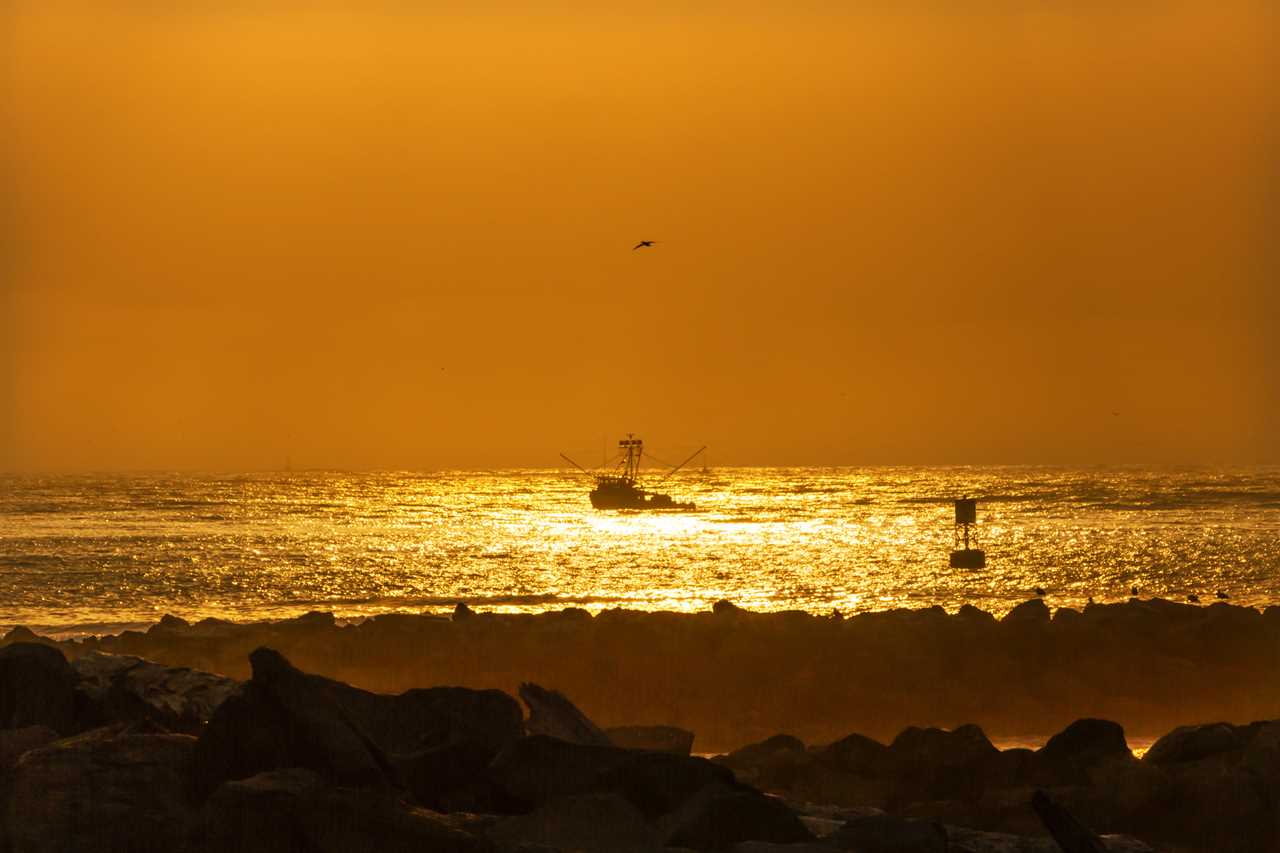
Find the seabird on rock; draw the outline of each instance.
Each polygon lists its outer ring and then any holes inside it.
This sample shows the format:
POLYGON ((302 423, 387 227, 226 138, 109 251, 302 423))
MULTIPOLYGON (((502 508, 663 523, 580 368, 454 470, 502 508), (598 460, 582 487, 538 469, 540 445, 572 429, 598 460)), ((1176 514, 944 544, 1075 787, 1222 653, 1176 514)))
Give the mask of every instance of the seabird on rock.
POLYGON ((1230 595, 1224 591, 1218 590, 1216 593, 1216 599, 1222 600, 1229 599, 1230 595))
POLYGON ((1198 604, 1200 600, 1198 595, 1193 593, 1194 594, 1190 594, 1186 597, 1188 602, 1194 603, 1198 604))

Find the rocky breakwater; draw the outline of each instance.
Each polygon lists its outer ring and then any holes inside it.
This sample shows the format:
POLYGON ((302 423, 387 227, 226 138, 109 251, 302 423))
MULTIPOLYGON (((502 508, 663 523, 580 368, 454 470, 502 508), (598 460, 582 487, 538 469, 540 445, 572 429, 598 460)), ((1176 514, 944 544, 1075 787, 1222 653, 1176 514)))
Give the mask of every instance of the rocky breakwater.
POLYGON ((415 688, 396 694, 375 693, 300 670, 278 651, 260 647, 249 654, 249 678, 242 682, 136 659, 89 655, 71 662, 51 646, 19 642, 0 649, 0 850, 4 853, 140 853, 432 851, 467 853, 578 851, 785 853, 932 851, 939 853, 1140 853, 1154 849, 1239 852, 1273 850, 1280 839, 1280 722, 1182 727, 1161 738, 1140 762, 1130 754, 1121 726, 1104 720, 1077 720, 1037 751, 996 749, 976 725, 944 729, 909 727, 887 744, 856 733, 816 748, 790 736, 777 736, 710 760, 687 754, 693 734, 667 725, 604 730, 561 693, 524 682, 518 690, 529 714, 506 692, 452 687, 415 688))
MULTIPOLYGON (((248 678, 250 651, 264 645, 278 650, 303 669, 376 691, 396 692, 429 683, 514 692, 525 680, 557 685, 604 728, 641 726, 657 720, 698 733, 698 751, 727 750, 786 730, 808 742, 831 742, 853 730, 888 741, 906 724, 949 727, 972 721, 996 738, 1044 737, 1082 716, 1117 720, 1135 738, 1148 741, 1180 724, 1203 720, 1249 721, 1280 716, 1280 606, 1260 610, 1220 603, 1204 607, 1153 599, 1052 610, 1036 598, 999 617, 967 606, 950 615, 940 607, 825 617, 799 612, 753 613, 722 601, 713 612, 686 614, 608 610, 595 615, 575 609, 537 614, 477 613, 461 605, 452 618, 428 614, 389 614, 346 625, 324 612, 275 623, 235 624, 209 618, 193 624, 168 616, 150 630, 56 644, 73 660, 95 651, 138 656, 161 663, 248 678)), ((18 629, 14 639, 39 639, 18 629)))
MULTIPOLYGON (((449 687, 417 688, 393 695, 373 693, 299 670, 277 651, 261 647, 250 654, 250 678, 239 684, 147 663, 96 658, 80 672, 51 646, 19 643, 0 650, 0 816, 0 849, 5 853, 282 851, 332 853, 359 851, 658 850, 726 850, 741 841, 788 843, 814 837, 787 805, 736 781, 730 769, 675 751, 621 748, 562 695, 528 684, 522 691, 533 713, 527 721, 517 700, 499 691, 449 687), (127 677, 141 665, 152 671, 148 677, 127 677), (218 691, 222 701, 205 704, 218 691)), ((659 728, 667 743, 673 732, 659 728)))
MULTIPOLYGON (((1057 851, 1031 836, 1045 833, 1047 824, 1036 797, 1046 797, 1092 831, 1137 837, 1161 850, 1245 853, 1280 850, 1280 719, 1237 726, 1224 723, 1180 727, 1158 739, 1140 760, 1130 751, 1122 726, 1109 720, 1080 719, 1067 726, 1039 749, 997 749, 976 725, 948 729, 908 727, 887 743, 854 733, 829 744, 808 746, 795 737, 780 734, 713 759, 744 781, 798 804, 802 812, 874 819, 908 833, 944 826, 952 850, 1057 851)), ((856 833, 857 819, 841 831, 846 837, 856 833)), ((1123 844, 1119 837, 1103 838, 1103 843, 1123 844)))

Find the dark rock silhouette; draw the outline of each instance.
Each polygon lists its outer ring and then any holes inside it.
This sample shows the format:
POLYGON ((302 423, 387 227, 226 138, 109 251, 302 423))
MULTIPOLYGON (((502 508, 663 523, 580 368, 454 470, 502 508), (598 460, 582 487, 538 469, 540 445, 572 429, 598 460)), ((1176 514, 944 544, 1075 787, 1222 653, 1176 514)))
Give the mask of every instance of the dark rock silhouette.
POLYGON ((94 652, 77 659, 71 664, 77 678, 77 690, 88 699, 100 718, 121 721, 147 720, 169 731, 198 734, 216 709, 238 686, 238 682, 228 678, 185 668, 168 667, 132 656, 106 655, 94 652))
POLYGON ((695 733, 673 726, 622 726, 603 730, 606 737, 615 745, 628 749, 640 749, 665 752, 681 755, 687 755, 691 753, 695 737, 695 733))
POLYGON ((875 815, 847 821, 830 839, 843 849, 857 850, 861 853, 948 853, 948 837, 942 825, 931 821, 896 817, 888 815, 875 815))
POLYGON ((513 743, 495 758, 489 769, 492 778, 514 803, 533 808, 562 797, 591 793, 619 793, 649 818, 669 811, 702 788, 713 783, 731 785, 735 781, 732 772, 704 759, 663 753, 635 751, 614 747, 576 744, 536 734, 513 743))
POLYGON ((205 619, 188 626, 56 644, 73 660, 93 650, 135 655, 168 665, 248 678, 247 655, 259 645, 275 648, 306 670, 388 694, 431 683, 502 689, 512 694, 525 680, 557 687, 602 728, 651 719, 697 732, 699 749, 726 751, 786 730, 813 744, 834 741, 854 730, 886 742, 904 726, 970 719, 993 736, 1056 731, 1079 716, 1077 709, 1121 722, 1132 737, 1154 737, 1190 721, 1270 718, 1280 699, 1280 606, 1263 612, 1220 602, 1206 608, 1153 599, 1091 605, 1083 612, 1059 608, 1046 625, 1044 605, 1034 603, 1002 621, 971 607, 950 616, 939 608, 854 614, 839 621, 800 613, 749 613, 725 601, 717 614, 642 613, 620 610, 589 614, 481 614, 458 622, 432 615, 392 614, 341 627, 322 617, 240 625, 205 619))
POLYGON ((567 797, 552 801, 528 814, 505 818, 487 831, 487 837, 498 843, 501 849, 521 849, 521 845, 542 845, 559 850, 582 851, 586 853, 657 853, 662 847, 661 834, 627 800, 616 794, 598 793, 567 797))
POLYGON ((667 846, 687 848, 702 851, 726 851, 738 842, 754 840, 787 844, 812 841, 814 837, 794 813, 781 801, 764 796, 757 791, 737 786, 710 785, 703 788, 660 822, 667 846))
POLYGON ((193 794, 202 800, 222 783, 281 768, 302 767, 313 770, 333 784, 360 787, 390 788, 394 776, 387 756, 333 699, 336 683, 306 675, 292 667, 279 653, 263 648, 252 653, 253 677, 217 709, 193 754, 193 794))
POLYGON ((14 767, 7 787, 6 824, 13 853, 52 853, 64 851, 91 851, 95 853, 165 853, 180 848, 190 811, 183 796, 186 765, 196 742, 189 735, 133 734, 116 726, 98 729, 28 751, 14 767))
POLYGON ((1072 723, 1064 730, 1056 734, 1036 753, 1037 763, 1042 767, 1049 768, 1060 781, 1080 781, 1085 779, 1088 770, 1099 762, 1109 760, 1134 761, 1133 756, 1126 741, 1123 728, 1112 721, 1093 719, 1081 719, 1072 723))
POLYGON ((611 745, 610 738, 571 702, 557 691, 546 689, 531 683, 522 683, 519 687, 519 695, 529 709, 530 715, 524 726, 529 734, 546 735, 574 743, 605 746, 611 745))
POLYGON ((1195 761, 1242 748, 1245 740, 1234 726, 1224 723, 1179 727, 1159 738, 1142 757, 1145 762, 1158 765, 1195 761))
POLYGON ((78 729, 84 706, 76 692, 77 676, 61 652, 46 645, 22 642, 0 648, 0 728, 6 729, 37 725, 47 726, 62 734, 70 734, 78 729))
POLYGON ((450 826, 438 815, 408 806, 384 792, 328 787, 316 772, 293 767, 222 784, 204 806, 195 823, 186 853, 280 853, 422 853, 490 853, 494 847, 484 840, 450 826))
MULTIPOLYGON (((1039 749, 995 749, 980 726, 907 726, 886 745, 864 734, 846 734, 816 748, 791 735, 771 735, 710 761, 684 754, 527 735, 516 699, 495 690, 424 687, 383 695, 305 672, 268 647, 253 652, 246 684, 139 660, 94 656, 76 644, 57 644, 81 653, 70 667, 46 644, 10 644, 10 699, 27 717, 70 708, 69 727, 106 724, 68 737, 43 724, 0 730, 0 850, 11 853, 93 850, 181 853, 283 849, 322 853, 425 849, 474 853, 547 848, 653 850, 668 848, 799 853, 814 849, 933 849, 940 838, 953 853, 1053 853, 1046 827, 1069 847, 1138 853, 1148 849, 1130 835, 1181 853, 1251 853, 1280 846, 1280 721, 1179 726, 1135 761, 1119 723, 1100 719, 1074 720, 1039 749), (33 667, 32 698, 21 695, 23 667, 33 667), (173 725, 196 726, 201 739, 165 731, 173 725), (1046 789, 1051 804, 1032 804, 1035 790, 1046 789)), ((974 631, 1010 632, 1034 646, 1056 630, 1116 631, 1184 633, 1187 652, 1266 626, 1268 617, 1226 604, 1202 608, 1144 601, 1143 607, 1096 604, 1063 628, 1037 621, 1012 627, 970 615, 962 620, 934 610, 883 613, 859 639, 872 643, 884 630, 903 643, 941 631, 962 639, 974 631)), ((358 631, 403 644, 453 623, 403 615, 341 630, 322 617, 292 621, 273 636, 302 646, 358 631)), ((242 629, 213 621, 184 626, 174 620, 163 630, 136 634, 150 643, 160 633, 185 643, 226 642, 242 629)), ((563 642, 599 622, 572 612, 514 622, 550 630, 543 643, 563 642)), ((565 732, 578 736, 600 728, 566 696, 538 690, 565 732)), ((772 616, 740 612, 723 643, 778 629, 772 616)), ((787 635, 825 630, 830 621, 792 614, 781 617, 787 635)))
POLYGON ((1044 791, 1037 790, 1031 799, 1032 806, 1055 841, 1064 853, 1106 853, 1106 848, 1101 839, 1085 827, 1068 812, 1052 800, 1044 791))

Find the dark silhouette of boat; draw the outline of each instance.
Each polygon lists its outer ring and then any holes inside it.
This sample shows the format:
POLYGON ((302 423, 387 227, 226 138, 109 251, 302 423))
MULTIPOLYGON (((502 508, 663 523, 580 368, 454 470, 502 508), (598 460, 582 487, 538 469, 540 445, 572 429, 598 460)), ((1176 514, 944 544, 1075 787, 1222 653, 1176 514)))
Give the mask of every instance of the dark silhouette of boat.
MULTIPOLYGON (((611 473, 595 474, 595 487, 590 491, 589 496, 592 506, 597 509, 614 510, 652 510, 691 511, 696 509, 695 503, 677 501, 667 494, 650 491, 640 487, 639 472, 644 442, 630 433, 627 438, 620 440, 618 444, 620 450, 617 467, 611 473)), ((703 451, 705 447, 700 449, 682 463, 671 470, 663 479, 672 475, 703 451)), ((561 456, 583 472, 590 473, 583 468, 562 452, 561 456)))

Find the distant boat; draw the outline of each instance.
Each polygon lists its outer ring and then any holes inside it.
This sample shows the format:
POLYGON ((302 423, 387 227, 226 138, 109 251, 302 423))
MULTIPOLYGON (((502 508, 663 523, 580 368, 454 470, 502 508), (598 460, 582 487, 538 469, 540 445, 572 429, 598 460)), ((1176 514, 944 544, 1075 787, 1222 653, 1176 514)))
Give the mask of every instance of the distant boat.
MULTIPOLYGON (((607 510, 650 510, 691 511, 696 509, 695 503, 677 501, 667 494, 650 491, 641 487, 639 480, 641 459, 643 452, 643 441, 629 433, 625 439, 619 440, 619 459, 616 469, 612 473, 595 473, 595 486, 588 495, 593 508, 607 510)), ((703 451, 704 446, 679 465, 674 467, 664 478, 672 475, 703 451)), ((591 473, 563 453, 562 457, 585 473, 591 473)))

